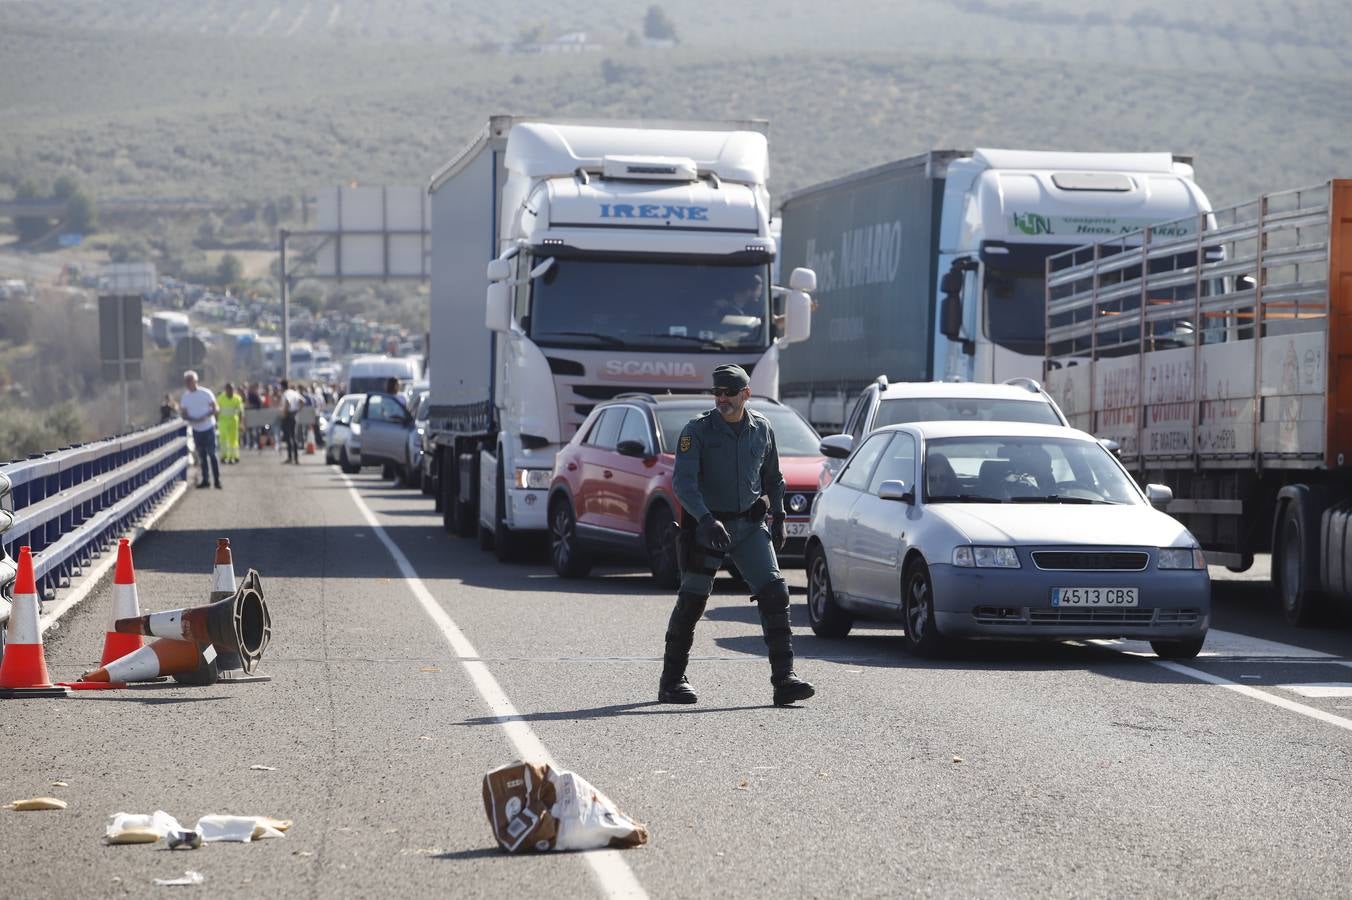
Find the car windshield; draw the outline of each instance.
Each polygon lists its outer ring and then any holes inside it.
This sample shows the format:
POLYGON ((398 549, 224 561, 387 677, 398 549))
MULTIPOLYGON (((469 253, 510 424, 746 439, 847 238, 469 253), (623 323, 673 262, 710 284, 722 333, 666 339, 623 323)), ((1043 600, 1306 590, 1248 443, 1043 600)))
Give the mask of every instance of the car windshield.
POLYGON ((924 480, 926 502, 1114 504, 1136 504, 1142 501, 1132 482, 1103 446, 1096 442, 1025 436, 991 436, 933 439, 926 442, 924 480))
POLYGON ((676 261, 559 258, 544 274, 534 280, 528 315, 523 317, 523 325, 532 339, 540 346, 601 347, 680 352, 719 352, 729 350, 764 349, 770 342, 768 268, 763 262, 731 265, 697 258, 676 261))
MULTIPOLYGON (((758 404, 753 400, 750 406, 769 420, 774 431, 780 457, 820 456, 820 438, 816 431, 794 411, 785 407, 769 404, 758 404)), ((657 409, 658 422, 662 433, 661 438, 663 452, 673 453, 678 438, 685 424, 705 410, 688 407, 657 409)))
POLYGON ((996 421, 1051 425, 1063 425, 1051 404, 1043 400, 1026 400, 1002 398, 953 397, 886 398, 881 402, 872 428, 880 428, 889 425, 931 421, 996 421))

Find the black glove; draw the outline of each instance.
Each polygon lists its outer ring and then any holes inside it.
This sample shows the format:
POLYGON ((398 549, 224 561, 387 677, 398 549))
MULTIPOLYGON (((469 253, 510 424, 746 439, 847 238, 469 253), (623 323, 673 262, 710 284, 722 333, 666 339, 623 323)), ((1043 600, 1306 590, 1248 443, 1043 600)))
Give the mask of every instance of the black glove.
POLYGON ((776 553, 781 552, 786 542, 785 523, 785 516, 782 514, 772 516, 770 530, 773 547, 776 553))
POLYGON ((727 551, 731 543, 731 537, 725 526, 710 513, 705 515, 699 520, 696 531, 696 539, 699 544, 719 552, 727 551))

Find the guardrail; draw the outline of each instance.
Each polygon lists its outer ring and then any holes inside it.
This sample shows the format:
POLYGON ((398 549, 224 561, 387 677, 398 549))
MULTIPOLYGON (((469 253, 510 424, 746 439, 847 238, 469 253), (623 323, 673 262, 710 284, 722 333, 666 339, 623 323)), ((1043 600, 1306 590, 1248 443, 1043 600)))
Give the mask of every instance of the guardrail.
MULTIPOLYGON (((32 551, 39 596, 46 601, 54 598, 56 589, 69 586, 71 577, 87 567, 172 490, 176 481, 185 480, 189 463, 186 423, 175 420, 117 437, 34 456, 29 459, 0 466, 0 540, 0 585, 7 600, 15 577, 18 549, 27 545, 32 551)), ((8 603, 0 598, 0 621, 8 617, 8 603)))

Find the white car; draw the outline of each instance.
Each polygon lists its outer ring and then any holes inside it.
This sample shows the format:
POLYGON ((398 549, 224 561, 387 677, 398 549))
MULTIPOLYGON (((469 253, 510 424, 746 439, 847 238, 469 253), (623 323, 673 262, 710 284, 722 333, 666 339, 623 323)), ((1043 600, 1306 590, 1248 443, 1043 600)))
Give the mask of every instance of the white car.
POLYGON ((1143 639, 1164 658, 1189 659, 1201 650, 1210 621, 1210 582, 1200 545, 1182 524, 1158 509, 1172 498, 1168 488, 1151 484, 1143 493, 1112 454, 1090 435, 1067 427, 995 422, 933 422, 882 428, 867 437, 815 503, 807 549, 809 620, 818 636, 844 638, 856 619, 889 619, 903 622, 907 648, 922 655, 938 653, 950 638, 1143 639))

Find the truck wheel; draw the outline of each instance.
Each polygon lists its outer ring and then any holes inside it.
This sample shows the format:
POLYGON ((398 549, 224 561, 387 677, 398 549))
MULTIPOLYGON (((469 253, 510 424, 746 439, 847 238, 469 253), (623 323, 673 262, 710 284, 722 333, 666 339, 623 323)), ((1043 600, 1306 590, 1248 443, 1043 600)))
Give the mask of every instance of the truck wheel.
POLYGON ((1313 586, 1314 574, 1307 564, 1309 556, 1309 543, 1315 536, 1307 534, 1300 504, 1292 500, 1284 505, 1281 515, 1279 534, 1272 573, 1274 584, 1280 598, 1286 619, 1293 625, 1304 626, 1314 624, 1318 614, 1322 599, 1313 586))
POLYGON ((512 533, 505 523, 506 488, 503 464, 499 461, 496 482, 496 496, 495 523, 493 531, 493 549, 499 562, 508 563, 516 559, 520 538, 512 533))
POLYGON ((651 573, 655 583, 661 588, 672 589, 679 587, 681 579, 677 557, 677 543, 679 530, 669 509, 665 504, 659 503, 650 511, 644 530, 644 541, 651 573))

